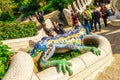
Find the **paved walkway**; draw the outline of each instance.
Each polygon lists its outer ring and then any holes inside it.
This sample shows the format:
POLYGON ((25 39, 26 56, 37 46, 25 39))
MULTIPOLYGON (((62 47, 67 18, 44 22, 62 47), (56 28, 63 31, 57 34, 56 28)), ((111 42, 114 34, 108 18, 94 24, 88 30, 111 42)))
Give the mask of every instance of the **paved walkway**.
POLYGON ((110 25, 106 28, 102 28, 104 29, 100 32, 96 33, 97 34, 105 36, 110 42, 112 47, 113 53, 114 54, 120 53, 120 26, 118 27, 114 26, 110 26, 110 25))

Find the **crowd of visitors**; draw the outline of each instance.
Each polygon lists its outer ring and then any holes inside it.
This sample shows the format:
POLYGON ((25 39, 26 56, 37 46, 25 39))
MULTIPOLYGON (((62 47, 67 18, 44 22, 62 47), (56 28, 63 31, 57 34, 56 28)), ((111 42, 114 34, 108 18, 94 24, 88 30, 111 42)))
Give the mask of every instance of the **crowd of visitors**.
POLYGON ((108 23, 107 25, 107 20, 108 16, 113 15, 114 14, 112 10, 110 9, 106 9, 108 8, 104 5, 102 5, 100 11, 99 11, 95 8, 92 10, 91 11, 89 6, 86 6, 86 10, 82 13, 81 13, 76 10, 74 11, 76 12, 71 11, 72 22, 74 27, 77 28, 78 26, 79 21, 84 27, 86 31, 87 35, 88 34, 91 32, 101 31, 102 27, 101 23, 100 18, 102 18, 104 23, 104 26, 107 27, 108 23), (97 23, 99 27, 97 29, 97 23), (77 27, 76 25, 77 23, 77 27))

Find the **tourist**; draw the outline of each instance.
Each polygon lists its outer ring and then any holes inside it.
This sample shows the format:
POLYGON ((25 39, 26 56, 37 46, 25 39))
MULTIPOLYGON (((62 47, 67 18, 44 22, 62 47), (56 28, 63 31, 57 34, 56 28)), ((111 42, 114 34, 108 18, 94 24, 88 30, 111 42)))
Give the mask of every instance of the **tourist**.
POLYGON ((83 25, 86 31, 86 34, 89 34, 91 32, 90 21, 90 20, 86 12, 83 12, 83 25))
POLYGON ((44 12, 40 13, 41 12, 35 12, 36 19, 39 20, 37 21, 43 25, 45 20, 44 19, 44 12))
POLYGON ((39 14, 39 22, 42 24, 44 24, 44 20, 45 22, 44 17, 44 11, 40 12, 42 13, 39 12, 38 16, 39 14))
POLYGON ((87 4, 85 12, 87 13, 88 17, 89 17, 91 30, 93 30, 93 23, 92 14, 89 6, 87 4))
POLYGON ((65 25, 61 22, 59 22, 57 23, 59 27, 64 28, 65 25))
POLYGON ((78 21, 79 19, 79 24, 83 23, 83 17, 82 13, 78 12, 77 8, 75 11, 75 16, 76 14, 78 21))
POLYGON ((44 32, 45 30, 46 35, 50 36, 48 37, 53 37, 52 30, 47 28, 45 23, 44 22, 43 27, 42 25, 44 32))
POLYGON ((61 26, 63 25, 61 24, 56 23, 58 22, 53 21, 52 23, 54 27, 53 30, 58 34, 64 34, 66 32, 61 26))
POLYGON ((99 31, 101 31, 102 25, 101 27, 100 16, 101 18, 100 12, 95 9, 97 8, 94 8, 93 11, 92 16, 94 24, 95 31, 97 31, 96 23, 97 24, 98 22, 99 27, 99 31))
POLYGON ((100 0, 95 0, 94 3, 95 6, 98 7, 100 6, 100 0))
POLYGON ((77 18, 76 14, 72 11, 71 10, 71 14, 73 26, 74 26, 75 22, 77 19, 77 18))
POLYGON ((107 17, 108 19, 107 11, 107 7, 104 5, 102 5, 100 10, 102 17, 105 27, 107 27, 107 17))
POLYGON ((38 12, 35 12, 35 16, 39 23, 39 17, 38 12))
POLYGON ((76 20, 75 22, 74 29, 78 29, 76 28, 80 27, 81 23, 80 25, 79 20, 76 20))
POLYGON ((107 11, 107 15, 108 17, 114 15, 115 13, 112 9, 108 9, 107 11))

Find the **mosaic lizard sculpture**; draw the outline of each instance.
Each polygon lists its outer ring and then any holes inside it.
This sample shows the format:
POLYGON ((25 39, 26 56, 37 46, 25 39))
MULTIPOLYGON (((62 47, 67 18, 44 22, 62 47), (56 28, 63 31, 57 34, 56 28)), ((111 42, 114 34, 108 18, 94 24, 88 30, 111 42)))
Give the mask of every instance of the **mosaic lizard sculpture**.
POLYGON ((65 59, 61 60, 57 60, 49 61, 49 59, 53 56, 56 49, 58 48, 62 50, 62 48, 74 50, 79 49, 77 50, 85 49, 87 51, 91 51, 94 53, 92 54, 100 55, 100 51, 95 47, 89 47, 82 45, 82 40, 83 38, 86 34, 85 29, 81 26, 76 29, 72 31, 70 31, 62 35, 58 35, 54 37, 46 37, 42 38, 39 42, 37 42, 33 49, 30 53, 31 56, 33 57, 34 61, 37 61, 39 58, 40 62, 40 67, 44 68, 47 67, 54 66, 58 66, 58 72, 62 71, 65 75, 66 73, 66 69, 68 72, 70 76, 71 74, 72 76, 73 72, 70 68, 71 64, 72 65, 71 63, 66 61, 65 59))

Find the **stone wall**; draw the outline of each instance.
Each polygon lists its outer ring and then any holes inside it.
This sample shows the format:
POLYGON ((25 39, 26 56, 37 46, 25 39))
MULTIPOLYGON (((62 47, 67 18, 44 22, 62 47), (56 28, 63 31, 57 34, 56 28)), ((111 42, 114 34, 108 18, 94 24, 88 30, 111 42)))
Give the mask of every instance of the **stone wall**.
POLYGON ((72 63, 71 69, 73 70, 73 75, 71 76, 67 75, 69 74, 63 75, 63 73, 62 72, 58 74, 56 68, 57 67, 51 67, 40 72, 36 74, 34 74, 33 69, 33 65, 34 67, 33 62, 31 57, 30 59, 30 57, 27 53, 23 52, 18 52, 14 57, 14 58, 11 63, 10 67, 8 71, 3 79, 4 80, 93 80, 97 74, 98 72, 102 71, 105 67, 109 65, 113 59, 112 54, 111 46, 109 42, 105 37, 97 35, 88 35, 84 38, 87 39, 89 42, 89 40, 93 40, 97 41, 98 45, 98 49, 101 51, 101 55, 99 56, 94 55, 92 52, 88 52, 70 60, 68 61, 72 63))
POLYGON ((72 3, 74 4, 69 5, 67 9, 63 9, 63 12, 65 16, 67 22, 69 26, 72 26, 72 21, 71 14, 71 10, 73 10, 73 11, 77 9, 81 14, 86 8, 86 5, 88 5, 93 1, 91 0, 76 0, 72 3))

